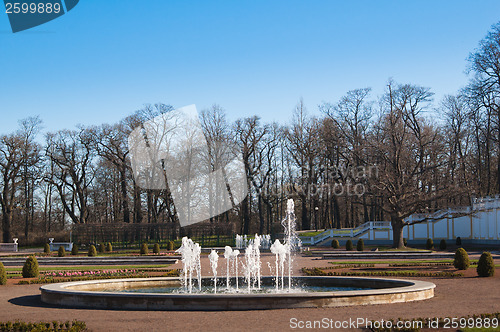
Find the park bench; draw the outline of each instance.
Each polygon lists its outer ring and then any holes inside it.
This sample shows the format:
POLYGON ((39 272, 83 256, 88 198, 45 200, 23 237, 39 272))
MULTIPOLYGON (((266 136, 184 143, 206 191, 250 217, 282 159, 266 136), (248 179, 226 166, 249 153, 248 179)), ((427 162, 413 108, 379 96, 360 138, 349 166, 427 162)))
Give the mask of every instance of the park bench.
POLYGON ((50 250, 52 251, 56 251, 60 249, 58 248, 62 246, 65 250, 66 251, 71 251, 73 247, 73 243, 71 242, 53 242, 54 238, 49 238, 49 242, 50 250))
POLYGON ((13 239, 14 242, 12 243, 0 243, 0 252, 18 252, 18 239, 16 238, 13 239))

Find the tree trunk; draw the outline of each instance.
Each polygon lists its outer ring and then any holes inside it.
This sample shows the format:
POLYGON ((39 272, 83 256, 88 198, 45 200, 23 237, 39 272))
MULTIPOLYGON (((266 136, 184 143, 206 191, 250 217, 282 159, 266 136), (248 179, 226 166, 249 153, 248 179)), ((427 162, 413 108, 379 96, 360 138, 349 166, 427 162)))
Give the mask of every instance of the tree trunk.
POLYGON ((301 207, 302 226, 302 230, 307 230, 311 229, 310 221, 308 217, 308 213, 306 197, 305 195, 301 197, 302 209, 301 207))
POLYGON ((404 247, 403 236, 403 228, 404 224, 403 219, 396 215, 391 215, 391 223, 393 230, 393 248, 402 248, 404 247))
POLYGON ((125 170, 125 166, 121 169, 120 176, 121 188, 122 200, 123 216, 123 220, 126 224, 130 222, 130 215, 128 198, 127 187, 125 170))
POLYGON ((242 201, 242 205, 243 225, 243 234, 249 234, 250 221, 249 202, 249 196, 248 196, 242 201))
POLYGON ((11 236, 11 213, 10 211, 8 212, 4 212, 2 215, 2 220, 3 238, 3 243, 8 243, 12 241, 11 236))
POLYGON ((264 234, 265 222, 264 213, 264 209, 261 194, 259 194, 258 199, 258 206, 259 224, 259 234, 264 234))

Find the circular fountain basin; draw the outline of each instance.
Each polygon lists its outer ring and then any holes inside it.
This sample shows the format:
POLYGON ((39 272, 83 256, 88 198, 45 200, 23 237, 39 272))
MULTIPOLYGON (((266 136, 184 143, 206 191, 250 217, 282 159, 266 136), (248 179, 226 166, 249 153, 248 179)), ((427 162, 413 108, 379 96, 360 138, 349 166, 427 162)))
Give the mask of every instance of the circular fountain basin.
MULTIPOLYGON (((125 291, 134 288, 180 287, 179 278, 168 277, 96 280, 51 284, 40 287, 42 302, 60 306, 81 307, 105 309, 152 310, 242 310, 265 309, 337 307, 346 306, 405 302, 429 299, 433 297, 435 284, 422 281, 379 278, 316 276, 309 277, 294 277, 294 283, 306 286, 317 287, 340 287, 369 288, 364 290, 332 291, 324 291, 308 292, 300 290, 288 292, 220 294, 206 293, 199 294, 175 293, 161 293, 129 292, 125 291)), ((262 277, 262 284, 271 285, 274 281, 273 277, 262 277)), ((211 278, 204 278, 203 283, 211 283, 211 278)), ((243 284, 240 289, 245 289, 243 284)))

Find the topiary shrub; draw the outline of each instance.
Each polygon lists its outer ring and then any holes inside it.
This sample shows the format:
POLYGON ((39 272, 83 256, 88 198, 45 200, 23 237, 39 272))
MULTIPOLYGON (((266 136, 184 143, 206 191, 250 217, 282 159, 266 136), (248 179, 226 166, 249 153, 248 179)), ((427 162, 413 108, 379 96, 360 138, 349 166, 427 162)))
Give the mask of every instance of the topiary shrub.
POLYGON ((104 253, 105 251, 105 247, 104 243, 100 243, 99 246, 99 253, 104 253))
POLYGON ((51 252, 50 247, 51 246, 47 243, 45 243, 44 248, 44 253, 49 254, 51 252))
POLYGON ((353 249, 353 245, 351 240, 347 240, 346 245, 346 250, 348 251, 352 251, 353 249))
POLYGON ((476 270, 479 277, 489 277, 494 276, 495 271, 495 267, 494 262, 492 256, 490 252, 483 252, 478 262, 477 268, 476 270))
POLYGON ((440 241, 439 248, 441 250, 446 250, 447 246, 446 241, 447 240, 443 239, 440 241))
POLYGON ((0 262, 0 285, 5 285, 7 282, 7 277, 5 268, 2 262, 0 262))
POLYGON ((160 252, 160 245, 157 243, 155 243, 153 249, 153 253, 155 254, 159 254, 160 252))
POLYGON ((140 254, 143 255, 148 255, 149 251, 147 243, 143 243, 140 250, 140 254))
POLYGON ((113 250, 112 245, 109 241, 106 246, 106 252, 112 252, 113 250))
POLYGON ((460 248, 456 250, 456 251, 453 264, 454 267, 460 270, 467 270, 470 264, 469 259, 467 252, 462 248, 460 248))
POLYGON ((434 248, 434 244, 432 239, 428 238, 426 244, 426 249, 428 250, 432 250, 434 248))
POLYGON ((457 246, 461 246, 462 244, 461 237, 457 237, 456 240, 456 244, 457 246))
POLYGON ((403 243, 406 248, 407 246, 407 239, 405 238, 403 238, 403 243))
POLYGON ((333 239, 331 243, 331 247, 335 249, 338 249, 340 247, 339 242, 337 239, 333 239))
POLYGON ((62 246, 60 246, 58 250, 58 257, 64 257, 66 256, 66 252, 64 247, 62 246))
POLYGON ((22 270, 22 274, 23 278, 33 278, 38 276, 39 274, 39 267, 38 262, 35 256, 32 255, 27 258, 24 265, 22 270))
POLYGON ((357 243, 357 247, 356 245, 357 251, 364 251, 364 243, 363 239, 359 239, 357 243))
POLYGON ((97 251, 94 245, 89 246, 88 255, 89 257, 93 257, 97 256, 97 251))
POLYGON ((167 250, 169 251, 173 251, 174 249, 174 243, 173 241, 169 241, 167 244, 167 250))
POLYGON ((71 252, 72 255, 78 255, 79 252, 78 247, 74 242, 71 252))

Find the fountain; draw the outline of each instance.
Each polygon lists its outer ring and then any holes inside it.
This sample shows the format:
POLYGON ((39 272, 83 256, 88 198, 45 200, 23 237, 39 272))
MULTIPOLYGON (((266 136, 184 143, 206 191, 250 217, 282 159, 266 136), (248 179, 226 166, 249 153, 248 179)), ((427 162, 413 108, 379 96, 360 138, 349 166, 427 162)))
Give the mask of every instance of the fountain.
POLYGON ((226 288, 218 288, 217 270, 219 254, 213 249, 208 256, 213 278, 201 278, 201 246, 185 236, 182 240, 182 245, 177 251, 181 256, 183 270, 180 279, 169 277, 96 280, 45 285, 41 287, 42 301, 50 304, 91 307, 98 308, 160 310, 236 310, 343 306, 414 301, 433 297, 435 285, 429 282, 375 278, 343 277, 292 277, 293 253, 300 249, 301 244, 295 229, 294 203, 289 199, 285 218, 282 222, 285 236, 282 243, 278 238, 272 245, 269 237, 256 235, 253 240, 239 234, 236 238, 236 247, 245 248, 242 278, 238 273, 238 256, 241 252, 228 246, 224 247, 224 257, 226 261, 226 288), (261 277, 261 256, 260 249, 264 242, 275 256, 275 277, 261 277), (246 282, 246 287, 238 288, 242 281, 246 282))
POLYGON ((212 249, 210 255, 209 253, 209 258, 212 271, 214 278, 214 293, 217 293, 217 269, 218 261, 219 255, 218 257, 217 251, 212 249))

